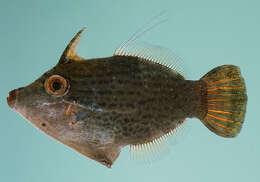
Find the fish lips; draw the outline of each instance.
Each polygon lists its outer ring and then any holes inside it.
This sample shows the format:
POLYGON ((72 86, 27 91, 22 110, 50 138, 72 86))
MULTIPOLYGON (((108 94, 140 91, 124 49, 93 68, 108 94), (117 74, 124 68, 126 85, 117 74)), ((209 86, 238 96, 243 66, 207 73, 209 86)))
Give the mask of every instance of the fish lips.
POLYGON ((9 92, 7 99, 7 102, 9 106, 9 108, 10 106, 13 110, 17 101, 17 92, 23 89, 25 87, 20 87, 22 88, 15 89, 9 92))

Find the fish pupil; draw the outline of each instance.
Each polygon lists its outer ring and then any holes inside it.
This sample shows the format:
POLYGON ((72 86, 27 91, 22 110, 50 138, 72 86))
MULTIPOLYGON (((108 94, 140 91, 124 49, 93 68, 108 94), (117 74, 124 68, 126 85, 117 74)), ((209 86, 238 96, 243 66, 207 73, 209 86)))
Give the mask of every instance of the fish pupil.
POLYGON ((52 86, 54 90, 58 90, 61 89, 61 83, 57 81, 53 82, 52 86))

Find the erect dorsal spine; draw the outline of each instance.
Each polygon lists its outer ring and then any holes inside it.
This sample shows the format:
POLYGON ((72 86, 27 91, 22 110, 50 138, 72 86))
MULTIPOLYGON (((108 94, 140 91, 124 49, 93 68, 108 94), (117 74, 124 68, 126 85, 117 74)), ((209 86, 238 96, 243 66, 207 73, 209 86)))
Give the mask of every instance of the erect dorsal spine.
POLYGON ((76 49, 81 38, 82 33, 86 28, 87 27, 83 27, 73 38, 67 46, 64 51, 58 63, 58 64, 62 64, 69 60, 76 61, 81 61, 85 60, 85 59, 77 55, 76 49))

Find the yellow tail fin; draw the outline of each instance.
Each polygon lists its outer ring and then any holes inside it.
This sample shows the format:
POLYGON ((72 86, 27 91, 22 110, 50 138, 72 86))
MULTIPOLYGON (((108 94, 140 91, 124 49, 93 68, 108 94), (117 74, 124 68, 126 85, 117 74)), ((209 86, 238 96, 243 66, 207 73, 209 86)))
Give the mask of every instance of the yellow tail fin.
POLYGON ((241 129, 243 124, 246 111, 247 97, 245 84, 239 68, 237 66, 229 65, 224 65, 216 68, 207 73, 206 75, 201 78, 207 85, 207 97, 206 101, 207 109, 207 113, 205 117, 202 121, 206 127, 216 134, 225 137, 234 137, 238 135, 241 129))

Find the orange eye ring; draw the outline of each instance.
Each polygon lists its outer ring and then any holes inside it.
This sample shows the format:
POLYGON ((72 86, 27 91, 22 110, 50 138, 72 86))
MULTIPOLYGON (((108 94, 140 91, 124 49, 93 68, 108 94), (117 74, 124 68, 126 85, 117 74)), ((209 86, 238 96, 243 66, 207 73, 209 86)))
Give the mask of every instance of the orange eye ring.
POLYGON ((59 97, 62 96, 66 95, 69 89, 69 85, 67 80, 61 76, 59 75, 52 75, 45 81, 44 86, 47 93, 51 95, 59 97))

